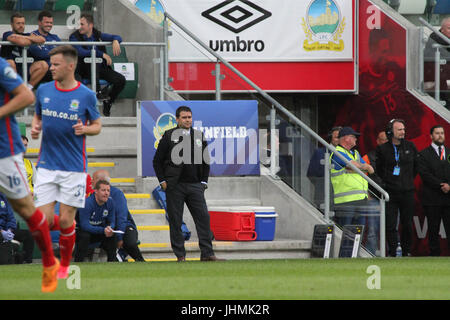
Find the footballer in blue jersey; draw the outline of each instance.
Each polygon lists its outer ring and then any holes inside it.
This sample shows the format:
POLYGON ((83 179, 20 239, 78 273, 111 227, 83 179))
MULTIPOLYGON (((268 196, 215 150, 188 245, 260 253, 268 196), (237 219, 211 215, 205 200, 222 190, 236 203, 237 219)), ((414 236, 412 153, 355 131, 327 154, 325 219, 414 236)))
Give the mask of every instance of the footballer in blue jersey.
POLYGON ((87 172, 86 135, 76 135, 73 126, 80 120, 84 125, 89 121, 100 119, 100 115, 96 106, 97 100, 94 92, 79 82, 74 88, 68 90, 59 88, 57 81, 41 84, 36 93, 36 102, 35 106, 36 116, 41 118, 42 124, 42 139, 40 153, 37 167, 52 170, 58 170, 76 172, 87 172))
MULTIPOLYGON (((25 151, 22 142, 19 128, 14 115, 10 115, 3 118, 0 116, 0 159, 21 153, 25 151)), ((0 106, 2 107, 10 100, 13 90, 20 86, 23 82, 21 78, 4 59, 0 58, 0 106)))
POLYGON ((58 278, 67 278, 69 266, 75 241, 75 225, 74 221, 77 208, 83 208, 85 204, 86 176, 87 165, 86 146, 86 135, 98 135, 101 130, 100 116, 96 107, 96 97, 94 93, 75 79, 75 72, 78 57, 76 49, 69 45, 63 45, 53 49, 49 52, 51 65, 50 69, 54 81, 41 85, 37 91, 36 110, 32 122, 31 135, 33 139, 38 139, 42 131, 41 148, 37 168, 37 173, 35 187, 35 204, 46 215, 52 230, 60 230, 60 251, 61 261, 58 273, 58 278), (60 203, 60 215, 56 216, 54 212, 56 202, 60 203))
POLYGON ((23 109, 34 102, 34 95, 27 87, 9 64, 4 59, 0 58, 0 175, 0 191, 5 194, 14 211, 18 213, 26 222, 41 252, 43 265, 42 286, 42 292, 53 292, 57 286, 57 274, 59 267, 59 261, 54 257, 48 223, 46 217, 40 210, 35 207, 30 193, 28 187, 22 153, 24 149, 18 127, 13 114, 23 109))

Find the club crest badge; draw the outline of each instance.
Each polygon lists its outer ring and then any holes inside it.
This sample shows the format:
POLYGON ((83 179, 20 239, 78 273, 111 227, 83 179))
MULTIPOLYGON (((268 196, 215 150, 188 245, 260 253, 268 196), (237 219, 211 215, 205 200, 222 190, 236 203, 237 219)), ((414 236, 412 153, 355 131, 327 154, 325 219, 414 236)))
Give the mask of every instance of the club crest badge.
POLYGON ((318 51, 322 50, 327 51, 335 51, 339 52, 344 50, 345 44, 342 36, 346 27, 346 22, 345 17, 342 16, 340 8, 334 0, 312 0, 306 12, 306 16, 302 18, 301 25, 306 36, 306 38, 302 44, 304 51, 318 51))

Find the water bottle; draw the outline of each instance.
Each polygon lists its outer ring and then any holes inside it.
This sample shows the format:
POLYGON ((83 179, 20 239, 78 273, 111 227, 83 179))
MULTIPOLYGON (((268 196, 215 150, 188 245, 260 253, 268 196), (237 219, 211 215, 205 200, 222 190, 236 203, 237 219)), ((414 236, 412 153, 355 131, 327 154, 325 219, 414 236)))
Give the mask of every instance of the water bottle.
POLYGON ((398 244, 398 245, 396 249, 396 257, 401 257, 402 255, 402 249, 399 241, 398 244))

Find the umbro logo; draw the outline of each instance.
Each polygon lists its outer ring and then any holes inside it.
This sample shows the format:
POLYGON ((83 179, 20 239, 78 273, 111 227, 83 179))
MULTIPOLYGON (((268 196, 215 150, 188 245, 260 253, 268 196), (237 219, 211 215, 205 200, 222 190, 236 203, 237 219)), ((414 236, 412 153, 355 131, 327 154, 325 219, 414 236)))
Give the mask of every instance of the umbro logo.
POLYGON ((250 1, 244 0, 228 0, 222 2, 215 6, 203 12, 202 11, 202 16, 235 33, 238 33, 249 28, 270 17, 272 13, 258 6, 250 1))

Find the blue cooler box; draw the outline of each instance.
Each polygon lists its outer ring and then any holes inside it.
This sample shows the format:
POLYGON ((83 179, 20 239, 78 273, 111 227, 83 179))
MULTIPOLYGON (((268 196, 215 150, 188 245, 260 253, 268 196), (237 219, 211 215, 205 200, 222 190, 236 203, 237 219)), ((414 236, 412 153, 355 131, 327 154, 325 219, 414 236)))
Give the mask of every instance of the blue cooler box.
POLYGON ((278 215, 275 211, 275 207, 253 207, 255 214, 255 230, 257 234, 256 241, 273 241, 275 236, 276 219, 278 215))

